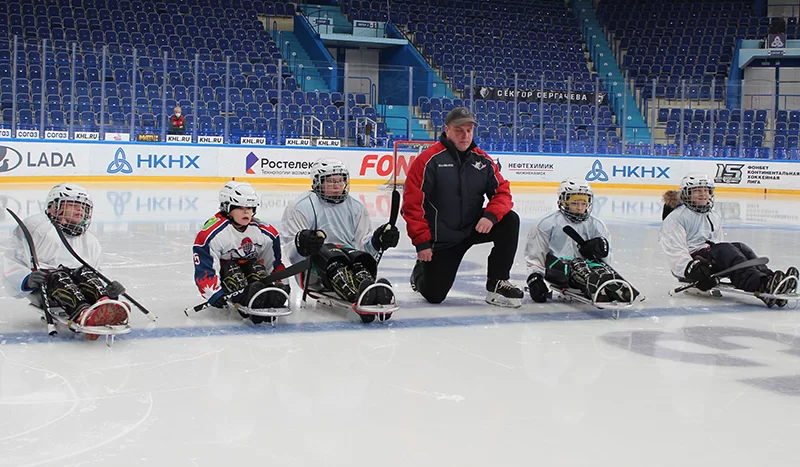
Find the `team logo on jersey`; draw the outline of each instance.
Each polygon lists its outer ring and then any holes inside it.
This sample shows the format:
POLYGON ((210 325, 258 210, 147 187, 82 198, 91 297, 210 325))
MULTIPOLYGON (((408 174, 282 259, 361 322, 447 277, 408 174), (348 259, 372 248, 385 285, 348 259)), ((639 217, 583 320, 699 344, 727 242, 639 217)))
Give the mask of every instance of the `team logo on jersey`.
POLYGON ((481 161, 477 161, 472 164, 472 165, 475 169, 479 170, 483 170, 482 169, 487 166, 482 162, 481 161))
POLYGON ((246 257, 251 255, 254 251, 254 245, 252 241, 249 237, 245 237, 242 241, 240 248, 243 253, 243 257, 244 255, 246 257))

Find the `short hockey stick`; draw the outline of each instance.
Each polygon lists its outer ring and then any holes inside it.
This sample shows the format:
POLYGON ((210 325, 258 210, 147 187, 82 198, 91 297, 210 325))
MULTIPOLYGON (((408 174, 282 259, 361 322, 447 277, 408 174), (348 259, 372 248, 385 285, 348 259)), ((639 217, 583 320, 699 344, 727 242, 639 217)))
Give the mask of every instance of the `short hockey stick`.
MULTIPOLYGON (((291 277, 304 271, 311 265, 311 258, 306 258, 282 270, 272 274, 260 280, 260 282, 269 283, 291 277)), ((208 301, 193 307, 184 309, 184 313, 188 316, 190 310, 197 312, 201 311, 212 306, 208 301)), ((245 289, 241 289, 222 296, 226 301, 243 293, 245 289)))
MULTIPOLYGON (((29 248, 31 265, 34 271, 39 269, 39 265, 34 242, 31 233, 20 217, 9 208, 7 208, 8 213, 12 216, 19 226, 24 236, 29 248)), ((57 332, 50 309, 49 299, 46 284, 42 284, 40 287, 45 318, 49 335, 55 335, 57 332)))
MULTIPOLYGON (((769 261, 769 259, 765 257, 759 257, 739 263, 727 269, 714 273, 710 277, 714 278, 726 276, 730 273, 740 269, 762 265, 766 265, 769 261)), ((697 286, 698 282, 694 282, 676 288, 671 291, 671 294, 676 294, 686 290, 697 286)))
MULTIPOLYGON (((395 176, 395 187, 392 193, 392 196, 389 221, 386 227, 385 231, 389 230, 396 225, 397 219, 398 219, 401 201, 401 196, 399 192, 396 188, 396 174, 395 176)), ((385 249, 382 248, 378 253, 378 257, 376 263, 379 264, 383 256, 385 249)))
MULTIPOLYGON (((92 271, 107 284, 109 284, 113 281, 110 280, 82 258, 75 251, 69 243, 57 222, 52 222, 62 242, 71 255, 83 265, 92 271)), ((146 315, 153 321, 155 321, 156 317, 150 313, 151 312, 141 305, 141 304, 126 293, 121 294, 141 310, 146 315)))

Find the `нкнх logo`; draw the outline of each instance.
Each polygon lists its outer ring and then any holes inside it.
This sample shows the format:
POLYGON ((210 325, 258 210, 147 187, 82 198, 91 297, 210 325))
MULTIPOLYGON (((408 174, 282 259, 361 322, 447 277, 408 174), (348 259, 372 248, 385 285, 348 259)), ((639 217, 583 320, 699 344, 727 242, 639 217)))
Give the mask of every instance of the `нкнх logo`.
MULTIPOLYGON (((613 165, 611 172, 611 178, 637 178, 644 179, 648 178, 655 179, 663 178, 670 179, 669 173, 670 167, 635 165, 613 165)), ((596 159, 593 164, 591 170, 585 175, 585 180, 590 182, 595 181, 604 182, 609 180, 609 174, 604 170, 600 160, 596 159)))
MULTIPOLYGON (((136 159, 136 169, 157 169, 161 168, 166 169, 199 169, 198 163, 199 155, 192 156, 183 154, 179 155, 165 154, 161 155, 155 154, 137 154, 136 159)), ((116 152, 113 159, 107 168, 107 173, 112 174, 118 173, 129 174, 133 172, 133 165, 128 161, 124 150, 120 147, 116 152)))
POLYGON ((13 148, 2 146, 0 146, 0 173, 9 172, 21 165, 23 159, 21 154, 13 148))

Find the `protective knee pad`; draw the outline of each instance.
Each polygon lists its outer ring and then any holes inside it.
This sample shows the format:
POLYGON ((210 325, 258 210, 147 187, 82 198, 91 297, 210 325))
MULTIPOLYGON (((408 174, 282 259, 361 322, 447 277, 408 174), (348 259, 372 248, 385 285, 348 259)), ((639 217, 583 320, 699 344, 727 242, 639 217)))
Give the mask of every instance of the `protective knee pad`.
POLYGON ((333 289, 332 279, 336 274, 339 269, 342 269, 350 264, 350 260, 347 254, 340 248, 333 244, 325 244, 316 255, 312 255, 312 261, 324 286, 329 289, 333 289))
POLYGON ((223 290, 227 293, 231 293, 246 288, 247 284, 247 281, 239 264, 234 261, 227 261, 221 265, 220 270, 221 281, 223 290))
POLYGON ((565 288, 569 286, 573 267, 570 260, 563 258, 558 258, 551 254, 548 254, 546 258, 547 266, 545 272, 545 280, 553 284, 558 287, 565 288))
POLYGON ((47 279, 48 296, 52 305, 61 306, 68 314, 72 315, 84 308, 88 303, 85 296, 71 276, 69 270, 61 268, 48 274, 47 279))
POLYGON ((346 250, 346 252, 350 260, 350 263, 354 265, 358 263, 359 264, 374 277, 377 275, 377 262, 373 256, 363 251, 352 249, 346 250))
POLYGON ((72 272, 72 277, 86 298, 89 303, 94 303, 102 297, 107 296, 107 293, 105 285, 96 273, 92 270, 84 266, 77 269, 72 272))
POLYGON ((259 262, 255 260, 250 260, 245 263, 240 265, 243 274, 245 278, 247 283, 251 283, 262 280, 268 276, 267 270, 265 266, 259 262))

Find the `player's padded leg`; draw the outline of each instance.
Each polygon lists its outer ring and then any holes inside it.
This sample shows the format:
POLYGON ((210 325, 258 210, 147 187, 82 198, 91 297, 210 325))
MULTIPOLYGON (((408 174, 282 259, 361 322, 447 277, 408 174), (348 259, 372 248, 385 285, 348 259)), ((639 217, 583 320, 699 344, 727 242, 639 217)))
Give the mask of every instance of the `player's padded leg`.
POLYGON ((361 301, 361 305, 370 306, 378 304, 378 292, 377 288, 373 288, 367 291, 367 288, 375 283, 375 276, 377 272, 377 264, 375 260, 372 256, 365 252, 353 249, 346 250, 351 262, 349 269, 353 282, 353 286, 358 292, 358 297, 360 297, 366 292, 361 301))
POLYGON ((248 284, 258 281, 260 281, 268 276, 267 268, 261 263, 255 260, 249 260, 239 265, 248 284))
POLYGON ((350 265, 350 258, 344 250, 333 244, 325 244, 316 255, 312 256, 312 260, 318 272, 323 285, 328 290, 332 290, 342 299, 352 303, 356 301, 358 297, 358 290, 355 286, 352 272, 349 267, 350 265))
POLYGON ((558 258, 548 252, 546 259, 545 280, 559 288, 566 288, 571 286, 576 287, 576 284, 570 284, 570 278, 572 274, 572 258, 558 258))
MULTIPOLYGON (((226 294, 227 294, 246 289, 248 285, 247 281, 240 265, 235 261, 224 261, 220 267, 220 276, 222 280, 222 287, 226 294)), ((231 301, 242 305, 247 305, 248 301, 248 293, 240 293, 240 294, 232 298, 231 301)))
MULTIPOLYGON (((95 294, 105 293, 105 288, 92 270, 82 268, 71 272, 65 268, 61 268, 48 275, 48 291, 51 298, 51 302, 60 306, 67 312, 73 322, 89 327, 119 325, 127 322, 129 310, 115 301, 111 301, 104 295, 97 298, 87 298, 84 292, 95 294), (80 285, 76 284, 76 276, 81 280, 80 285), (90 308, 90 303, 94 304, 90 308)), ((97 334, 84 333, 87 340, 95 340, 99 338, 97 334)))
POLYGON ((83 266, 72 271, 72 277, 73 279, 81 290, 89 303, 93 303, 97 301, 102 297, 106 297, 108 296, 105 285, 95 272, 87 267, 83 266))
MULTIPOLYGON (((694 253, 693 256, 700 256, 710 261, 715 271, 721 271, 752 258, 748 258, 746 253, 749 251, 754 259, 755 255, 750 248, 742 249, 743 244, 736 245, 731 243, 721 242, 712 245, 708 248, 694 253)), ((762 289, 762 285, 773 273, 767 268, 748 267, 731 272, 728 276, 735 287, 745 291, 752 292, 758 291, 762 289)))
POLYGON ((51 306, 61 307, 71 319, 77 318, 80 312, 88 308, 89 302, 84 294, 73 278, 69 269, 65 268, 59 268, 47 274, 47 288, 51 306))
MULTIPOLYGON (((624 280, 614 269, 604 263, 597 262, 583 259, 576 259, 572 261, 573 269, 573 274, 571 277, 571 281, 575 282, 588 298, 593 298, 600 288, 609 281, 614 280, 624 280)), ((606 285, 597 297, 597 301, 612 301, 629 302, 638 295, 638 291, 634 290, 634 294, 632 298, 629 289, 618 283, 606 285)))

